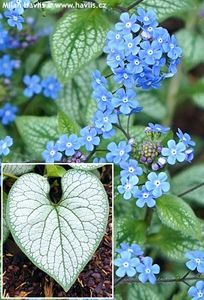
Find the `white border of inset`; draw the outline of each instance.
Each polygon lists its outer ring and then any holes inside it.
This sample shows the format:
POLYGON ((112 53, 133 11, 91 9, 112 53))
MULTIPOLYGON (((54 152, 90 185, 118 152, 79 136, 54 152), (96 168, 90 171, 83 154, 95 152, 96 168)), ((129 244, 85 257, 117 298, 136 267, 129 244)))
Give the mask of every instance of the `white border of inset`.
MULTIPOLYGON (((110 300, 114 300, 114 263, 113 265, 114 257, 114 242, 115 238, 114 227, 115 229, 114 218, 114 164, 112 163, 104 163, 104 166, 108 165, 112 166, 112 210, 111 208, 112 216, 112 298, 102 297, 50 297, 7 297, 3 296, 3 187, 3 167, 6 165, 35 165, 33 166, 40 165, 69 165, 69 163, 40 163, 42 162, 36 163, 38 162, 28 163, 23 162, 21 163, 1 163, 1 169, 0 167, 1 175, 1 227, 1 259, 1 278, 0 283, 1 287, 0 291, 1 299, 26 299, 30 300, 35 299, 58 299, 75 300, 79 299, 81 300, 85 299, 110 300)), ((83 165, 83 163, 75 163, 78 165, 83 165)))

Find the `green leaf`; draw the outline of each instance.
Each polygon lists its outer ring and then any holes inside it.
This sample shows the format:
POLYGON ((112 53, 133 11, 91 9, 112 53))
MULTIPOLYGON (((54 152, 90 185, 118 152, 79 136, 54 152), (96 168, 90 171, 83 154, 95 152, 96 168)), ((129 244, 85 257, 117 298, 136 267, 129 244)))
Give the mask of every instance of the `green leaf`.
POLYGON ((97 177, 88 172, 76 170, 68 170, 61 179, 62 195, 60 202, 54 204, 49 198, 50 187, 46 178, 35 173, 22 175, 15 183, 9 192, 7 210, 7 220, 14 240, 21 249, 36 266, 52 277, 62 286, 65 291, 68 291, 86 265, 92 257, 100 243, 106 229, 109 209, 107 195, 103 186, 97 177))
POLYGON ((58 114, 58 125, 59 131, 60 133, 64 133, 69 135, 75 133, 73 134, 78 134, 79 132, 79 126, 71 119, 62 111, 61 110, 58 114))
POLYGON ((147 244, 154 247, 158 249, 164 257, 167 257, 173 260, 179 261, 183 262, 185 259, 185 255, 187 251, 196 250, 200 249, 202 252, 204 249, 204 241, 203 237, 199 240, 198 240, 194 237, 187 235, 185 235, 178 231, 175 231, 169 228, 163 226, 159 233, 155 234, 152 235, 147 238, 147 244))
POLYGON ((140 105, 144 108, 143 112, 149 116, 157 120, 162 120, 165 118, 166 114, 166 109, 159 99, 159 95, 153 92, 151 92, 143 91, 143 92, 138 94, 138 100, 140 105))
MULTIPOLYGON (((188 168, 178 174, 172 178, 171 184, 172 188, 172 192, 178 195, 179 195, 195 187, 201 183, 203 182, 204 183, 204 164, 200 164, 188 168)), ((182 196, 185 199, 191 201, 195 201, 199 203, 200 204, 204 205, 204 200, 202 195, 204 194, 204 185, 203 186, 182 196)))
POLYGON ((41 155, 45 148, 48 141, 57 139, 59 135, 58 132, 58 127, 57 118, 55 117, 45 117, 25 116, 21 116, 16 118, 16 124, 19 132, 26 146, 27 146, 28 152, 32 153, 36 155, 36 159, 41 158, 41 155))
POLYGON ((146 136, 145 131, 145 126, 138 125, 136 126, 132 126, 130 129, 130 133, 131 137, 133 137, 134 138, 136 143, 140 144, 146 136))
MULTIPOLYGON (((185 12, 190 11, 193 13, 193 9, 195 9, 195 2, 192 0, 176 0, 172 2, 171 0, 144 0, 146 1, 142 1, 142 3, 138 6, 146 9, 151 9, 155 11, 159 20, 163 20, 167 18, 178 14, 180 15, 185 12)), ((133 2, 131 1, 130 1, 131 3, 133 2)), ((127 0, 123 0, 125 1, 127 0)))
POLYGON ((117 219, 116 220, 116 227, 117 237, 116 235, 117 240, 117 244, 127 241, 130 243, 137 243, 141 245, 142 245, 145 243, 146 239, 146 231, 147 227, 144 221, 142 220, 137 220, 130 217, 126 218, 122 217, 124 218, 120 218, 119 223, 117 219))
POLYGON ((58 23, 55 31, 52 37, 52 55, 59 73, 64 80, 70 78, 86 65, 94 58, 98 56, 101 53, 104 46, 108 26, 108 22, 102 10, 97 9, 95 10, 90 9, 86 10, 81 9, 81 10, 72 11, 66 14, 58 23))
POLYGON ((152 285, 148 284, 142 285, 144 284, 135 284, 129 286, 127 296, 127 300, 139 299, 144 300, 156 300, 160 299, 158 294, 157 291, 157 287, 155 286, 154 288, 152 285))
POLYGON ((183 51, 183 60, 185 63, 187 68, 189 69, 204 61, 203 53, 202 49, 204 48, 204 41, 203 36, 199 34, 194 32, 187 29, 183 29, 178 32, 176 36, 177 36, 178 42, 183 51))
POLYGON ((3 244, 7 239, 8 237, 10 232, 9 228, 7 224, 6 217, 6 212, 7 198, 7 194, 5 193, 3 193, 3 244))
POLYGON ((167 194, 169 195, 164 195, 161 197, 157 199, 157 205, 156 207, 158 215, 162 223, 173 230, 180 231, 184 234, 189 235, 193 237, 202 235, 201 234, 201 227, 200 223, 198 219, 189 205, 184 201, 180 198, 177 197, 173 195, 167 194))
POLYGON ((46 170, 48 178, 49 177, 63 177, 66 172, 66 171, 62 166, 56 165, 52 164, 54 165, 46 165, 46 170))

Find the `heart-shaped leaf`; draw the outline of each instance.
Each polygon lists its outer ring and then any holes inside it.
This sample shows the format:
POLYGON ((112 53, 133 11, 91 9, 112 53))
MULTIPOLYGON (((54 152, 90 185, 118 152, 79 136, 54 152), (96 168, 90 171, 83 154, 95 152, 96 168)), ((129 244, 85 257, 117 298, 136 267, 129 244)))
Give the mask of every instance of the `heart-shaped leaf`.
POLYGON ((8 199, 7 214, 7 220, 12 234, 17 244, 33 263, 52 277, 67 291, 75 281, 80 273, 91 258, 96 250, 105 232, 108 216, 109 209, 107 195, 102 184, 96 176, 88 172, 77 170, 70 170, 65 173, 61 180, 62 192, 62 199, 56 204, 50 201, 49 196, 50 187, 46 178, 33 173, 22 175, 11 188, 8 199))
POLYGON ((3 175, 4 173, 7 174, 19 175, 32 171, 35 165, 23 163, 21 164, 11 164, 7 163, 9 164, 4 164, 3 167, 3 175))

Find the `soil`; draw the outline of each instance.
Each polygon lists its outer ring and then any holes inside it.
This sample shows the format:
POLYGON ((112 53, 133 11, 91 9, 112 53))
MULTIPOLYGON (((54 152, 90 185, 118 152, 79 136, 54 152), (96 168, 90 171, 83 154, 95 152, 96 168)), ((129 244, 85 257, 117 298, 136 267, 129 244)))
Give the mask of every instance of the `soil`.
POLYGON ((86 297, 112 297, 112 209, 111 211, 112 203, 112 171, 111 166, 106 166, 99 169, 101 181, 103 183, 108 195, 110 207, 109 219, 106 232, 103 239, 100 244, 91 261, 87 265, 67 294, 50 276, 43 272, 30 262, 28 258, 24 255, 14 242, 11 235, 4 245, 3 254, 3 293, 4 297, 86 297))

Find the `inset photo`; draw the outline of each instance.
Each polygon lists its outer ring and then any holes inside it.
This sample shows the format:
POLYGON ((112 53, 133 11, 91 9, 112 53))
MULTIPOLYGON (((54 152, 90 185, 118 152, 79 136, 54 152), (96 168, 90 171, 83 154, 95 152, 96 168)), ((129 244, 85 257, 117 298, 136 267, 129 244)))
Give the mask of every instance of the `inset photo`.
POLYGON ((3 163, 1 167, 1 187, 2 231, 2 292, 1 298, 5 299, 14 298, 23 299, 32 297, 49 298, 100 298, 113 299, 113 270, 112 263, 113 253, 112 230, 112 188, 113 168, 112 164, 31 164, 21 163, 15 164, 3 163))

